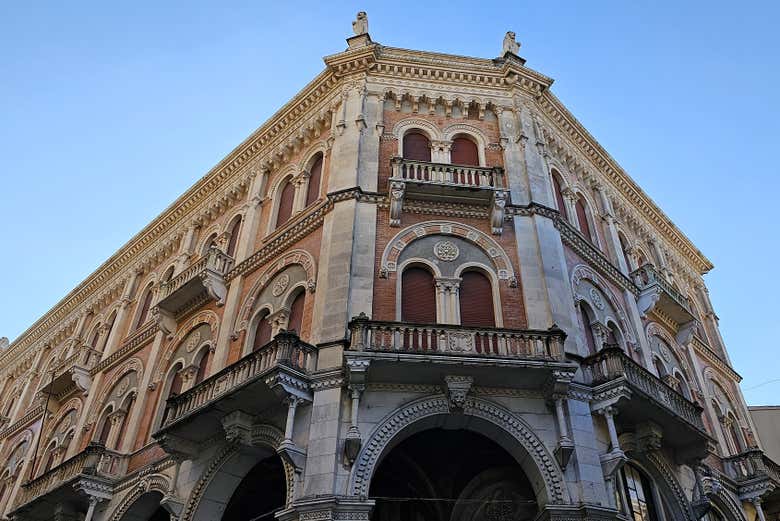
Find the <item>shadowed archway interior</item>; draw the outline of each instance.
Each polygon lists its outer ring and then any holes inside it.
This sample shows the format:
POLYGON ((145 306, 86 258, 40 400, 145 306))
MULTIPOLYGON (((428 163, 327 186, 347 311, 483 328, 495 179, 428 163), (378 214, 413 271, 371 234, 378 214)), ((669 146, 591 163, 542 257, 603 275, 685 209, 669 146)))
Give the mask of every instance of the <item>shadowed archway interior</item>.
POLYGON ((537 515, 538 509, 532 486, 522 469, 508 452, 487 437, 467 430, 448 430, 437 428, 415 434, 394 447, 381 462, 372 480, 369 496, 377 501, 372 519, 376 521, 406 520, 413 521, 467 521, 508 520, 516 521, 531 520, 537 515))
POLYGON ((258 462, 242 480, 233 493, 222 517, 222 521, 265 521, 274 519, 274 513, 285 507, 286 487, 286 480, 281 459, 275 454, 258 462))

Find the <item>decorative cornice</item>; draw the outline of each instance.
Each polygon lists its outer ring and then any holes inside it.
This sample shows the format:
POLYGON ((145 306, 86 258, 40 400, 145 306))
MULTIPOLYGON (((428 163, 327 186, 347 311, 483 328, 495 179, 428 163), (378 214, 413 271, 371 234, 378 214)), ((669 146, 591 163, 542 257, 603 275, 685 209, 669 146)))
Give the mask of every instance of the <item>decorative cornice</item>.
POLYGON ((692 344, 697 355, 711 364, 711 366, 719 370, 722 374, 724 376, 736 383, 741 382, 742 378, 737 372, 724 361, 708 346, 703 343, 699 339, 694 336, 692 344))
POLYGON ((97 364, 89 371, 92 376, 114 367, 132 355, 159 331, 159 325, 154 321, 150 321, 147 326, 142 329, 137 331, 124 342, 118 350, 97 364))
POLYGON ((27 426, 42 415, 44 410, 44 405, 39 405, 29 410, 29 411, 20 419, 0 431, 0 441, 14 435, 27 426))
POLYGON ((655 227, 670 244, 674 245, 687 260, 702 274, 712 269, 713 265, 672 222, 669 218, 631 178, 598 142, 550 91, 546 89, 538 99, 539 104, 550 119, 574 144, 578 146, 619 192, 655 227))

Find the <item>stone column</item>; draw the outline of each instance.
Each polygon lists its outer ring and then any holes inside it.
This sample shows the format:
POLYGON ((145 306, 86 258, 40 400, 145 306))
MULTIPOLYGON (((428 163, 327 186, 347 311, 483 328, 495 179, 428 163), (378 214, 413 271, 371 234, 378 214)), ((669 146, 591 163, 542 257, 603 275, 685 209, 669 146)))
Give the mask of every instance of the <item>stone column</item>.
POLYGON ((193 254, 197 238, 197 234, 201 224, 195 220, 187 229, 180 243, 179 252, 174 271, 174 276, 184 270, 187 266, 193 254))
POLYGON ((756 512, 756 517, 757 521, 766 521, 765 514, 762 507, 762 502, 760 497, 755 497, 750 500, 754 507, 756 512))

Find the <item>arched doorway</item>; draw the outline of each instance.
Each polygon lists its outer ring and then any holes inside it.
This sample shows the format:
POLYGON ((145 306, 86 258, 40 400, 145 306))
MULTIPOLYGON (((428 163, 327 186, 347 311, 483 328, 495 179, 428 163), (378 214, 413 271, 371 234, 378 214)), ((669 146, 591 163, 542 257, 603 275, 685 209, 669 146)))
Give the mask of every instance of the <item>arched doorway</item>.
POLYGON ((163 498, 163 494, 157 491, 152 491, 142 495, 135 500, 125 514, 121 517, 121 521, 170 521, 170 515, 165 509, 160 506, 160 502, 163 498))
POLYGON ((413 434, 394 447, 381 461, 371 482, 369 497, 377 501, 372 519, 376 521, 406 520, 419 521, 513 520, 520 521, 534 519, 538 513, 536 497, 530 481, 513 456, 498 444, 485 436, 465 429, 447 429, 438 427, 413 434))
POLYGON ((274 519, 274 513, 285 507, 286 489, 286 484, 284 471, 281 459, 276 454, 263 459, 254 466, 241 481, 233 493, 222 517, 222 521, 270 521, 274 519))

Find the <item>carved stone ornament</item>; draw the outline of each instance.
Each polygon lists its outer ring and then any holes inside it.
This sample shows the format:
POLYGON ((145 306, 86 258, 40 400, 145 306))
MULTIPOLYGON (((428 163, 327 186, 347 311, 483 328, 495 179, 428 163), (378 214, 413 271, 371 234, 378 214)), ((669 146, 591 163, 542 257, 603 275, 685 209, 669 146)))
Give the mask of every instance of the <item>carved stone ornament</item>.
POLYGON ((503 54, 511 53, 516 55, 519 51, 520 45, 516 40, 516 34, 512 31, 508 31, 505 35, 503 42, 503 54))
POLYGON ((122 397, 129 387, 130 383, 128 377, 124 377, 116 386, 115 397, 122 397))
POLYGON ((605 304, 601 296, 598 291, 594 288, 590 288, 589 294, 592 303, 596 308, 600 310, 604 310, 605 304))
POLYGON ((288 274, 285 273, 281 275, 273 285, 272 290, 272 294, 274 297, 278 297, 283 294, 289 285, 290 279, 288 274))
POLYGON ((201 339, 201 335, 200 331, 194 331, 190 336, 188 340, 185 348, 188 353, 191 353, 198 345, 201 339))
POLYGON ((353 32, 358 36, 368 33, 368 21, 366 12, 362 11, 357 13, 356 18, 352 23, 353 32))
POLYGON ((448 393, 451 409, 462 410, 466 401, 467 395, 473 384, 473 378, 469 376, 459 376, 449 375, 445 377, 445 384, 447 393, 448 393))
POLYGON ((451 241, 438 241, 433 247, 434 255, 439 259, 446 262, 454 261, 459 257, 460 251, 457 245, 451 241))

